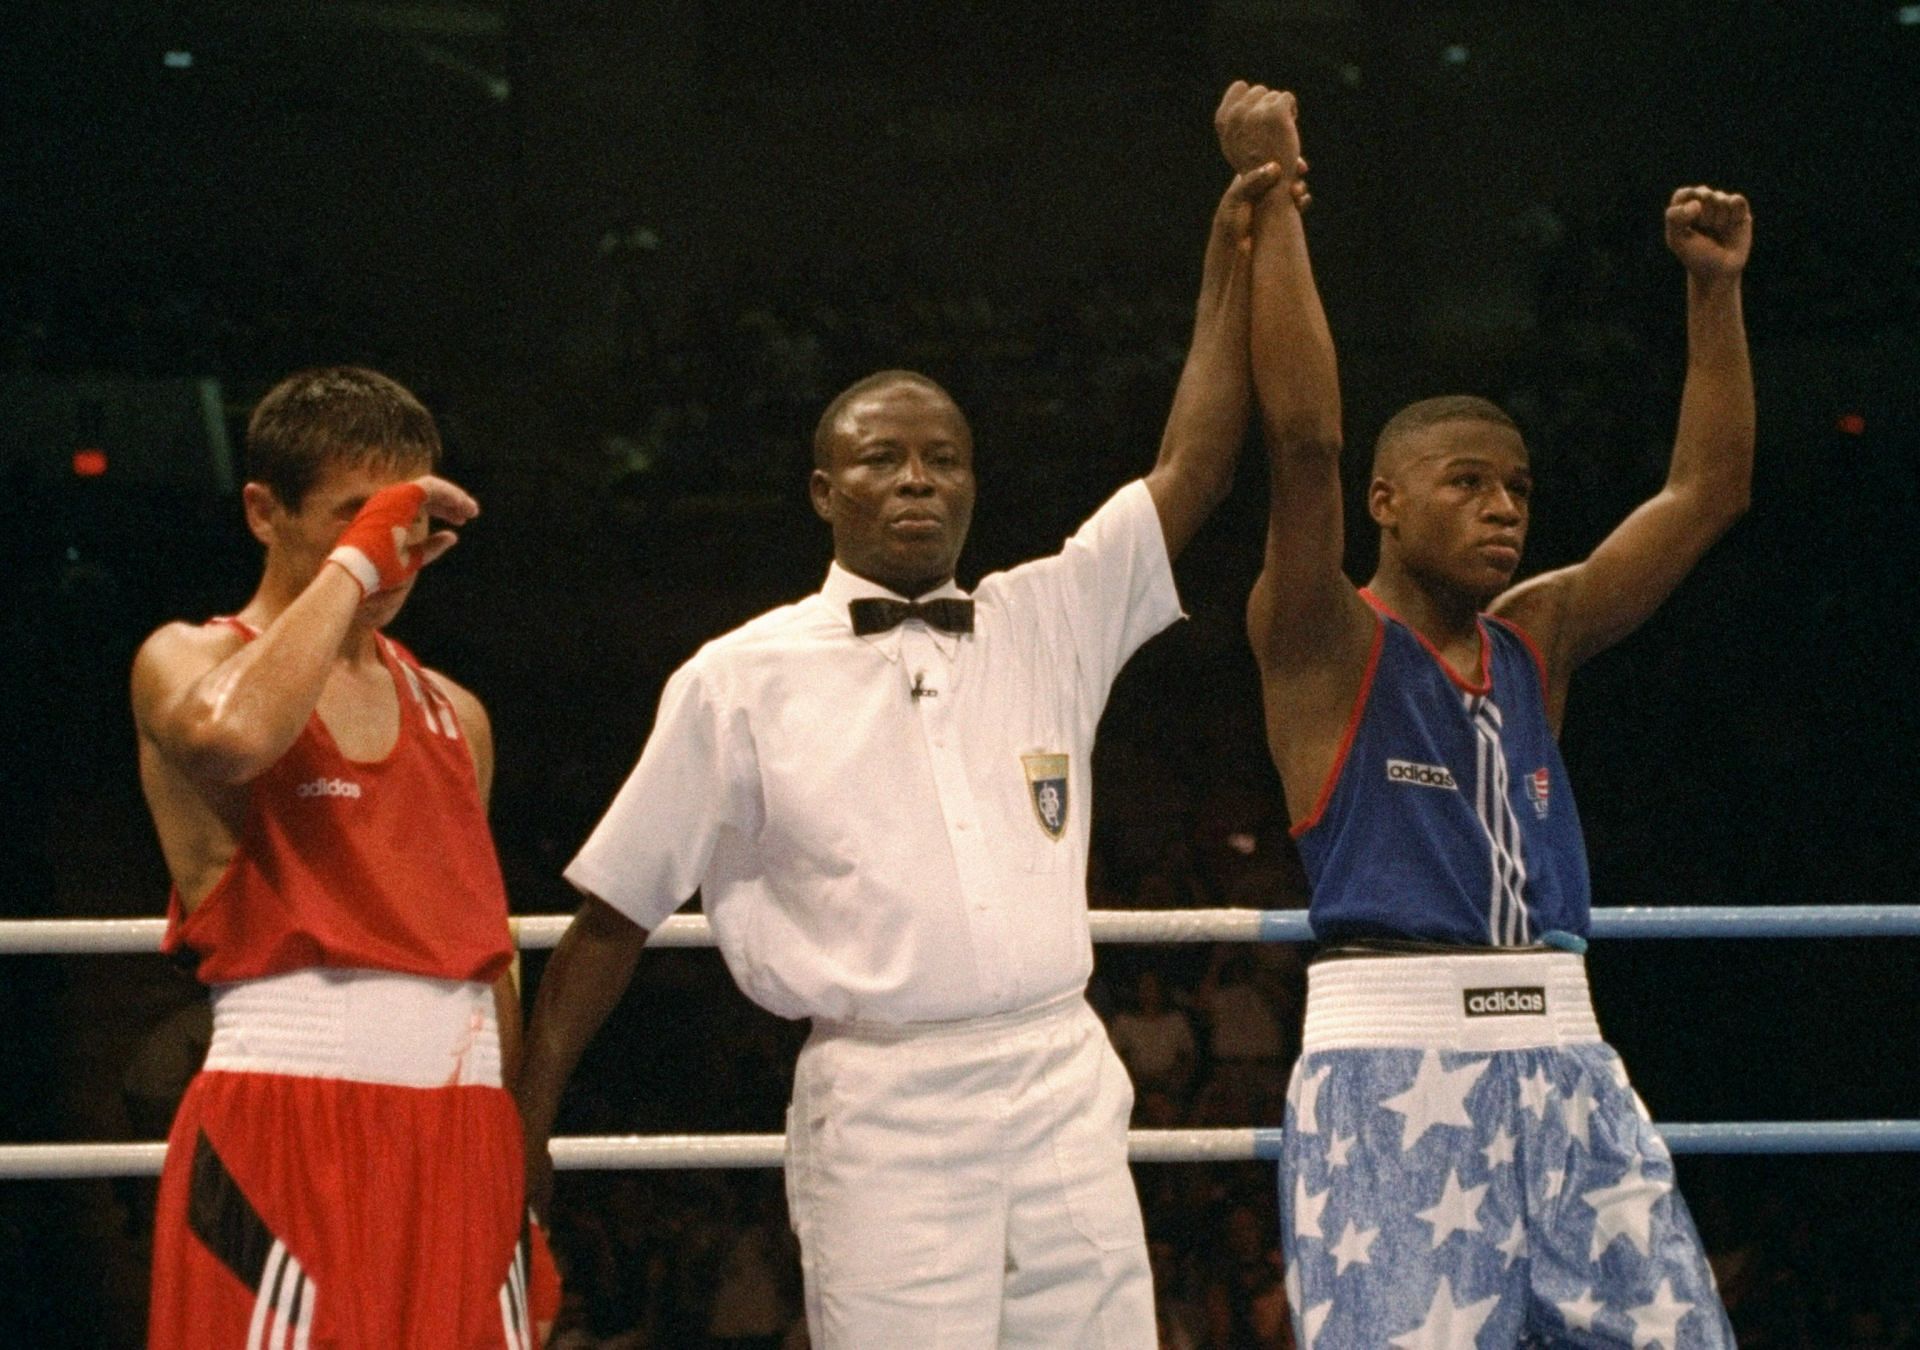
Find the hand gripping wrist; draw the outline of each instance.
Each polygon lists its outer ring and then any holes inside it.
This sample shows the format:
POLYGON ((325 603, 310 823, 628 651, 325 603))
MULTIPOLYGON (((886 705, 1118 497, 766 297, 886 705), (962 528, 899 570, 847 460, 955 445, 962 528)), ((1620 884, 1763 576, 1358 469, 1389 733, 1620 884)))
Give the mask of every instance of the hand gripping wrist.
POLYGON ((418 571, 424 560, 421 547, 407 542, 427 496, 419 484, 406 482, 386 487, 371 495, 342 534, 327 559, 340 566, 360 584, 364 595, 401 586, 418 571))

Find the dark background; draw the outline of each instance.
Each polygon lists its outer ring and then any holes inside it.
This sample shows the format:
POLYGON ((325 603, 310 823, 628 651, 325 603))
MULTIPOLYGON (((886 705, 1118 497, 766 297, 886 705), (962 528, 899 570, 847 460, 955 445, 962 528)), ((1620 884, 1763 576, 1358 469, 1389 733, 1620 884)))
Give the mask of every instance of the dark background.
MULTIPOLYGON (((124 681, 134 647, 158 623, 242 606, 259 565, 185 382, 217 379, 230 431, 270 381, 305 363, 364 361, 412 385, 443 420, 453 475, 487 507, 396 625, 398 635, 487 700, 498 736, 495 824, 517 910, 570 909, 560 872, 639 749, 663 678, 704 639, 819 584, 829 549, 802 493, 811 422, 835 389, 876 366, 916 366, 948 384, 975 423, 982 497, 961 580, 1050 549, 1112 489, 1150 464, 1188 333, 1206 222, 1227 176, 1211 141, 1210 110, 1236 74, 1298 90, 1316 199, 1309 234, 1342 365, 1353 478, 1381 421, 1408 399, 1457 390, 1496 397, 1523 423, 1541 476, 1529 570, 1576 558, 1661 481, 1684 361, 1681 272, 1659 241, 1670 189, 1701 180, 1748 193, 1758 222, 1746 294, 1761 408, 1754 510, 1648 627, 1580 675, 1565 733, 1602 904, 1911 903, 1914 792, 1920 254, 1920 15, 1890 4, 1396 2, 1392 0, 886 3, 754 0, 314 5, 86 0, 13 18, 0 58, 0 572, 7 595, 0 711, 1 911, 15 916, 160 914, 166 877, 137 793, 124 681), (105 475, 75 478, 72 453, 105 448, 105 475)), ((1658 1119, 1920 1117, 1913 940, 1601 944, 1591 962, 1601 1016, 1658 1119)), ((1233 498, 1179 568, 1191 621, 1149 647, 1121 681, 1101 737, 1096 904, 1126 904, 1184 848, 1207 903, 1299 902, 1238 618, 1257 555, 1265 484, 1255 453, 1233 498), (1247 868, 1220 841, 1254 839, 1247 868)), ((1912 1156, 1684 1162, 1708 1240, 1789 1242, 1828 1319, 1798 1344, 1850 1344, 1862 1306, 1911 1331, 1920 1176, 1912 1156)), ((7 958, 0 1138, 23 1141, 147 1137, 123 1076, 195 991, 152 958, 7 958)), ((776 1130, 793 1033, 748 1010, 709 953, 653 956, 587 1073, 630 1082, 575 1110, 570 1127, 776 1130), (762 1046, 768 1080, 702 1092, 682 1080, 762 1046)), ((134 1344, 143 1282, 139 1185, 0 1182, 0 1325, 9 1344, 134 1344)), ((1099 984, 1119 989, 1147 957, 1107 950, 1099 984)), ((1349 564, 1364 577, 1372 558, 1357 517, 1349 564)))

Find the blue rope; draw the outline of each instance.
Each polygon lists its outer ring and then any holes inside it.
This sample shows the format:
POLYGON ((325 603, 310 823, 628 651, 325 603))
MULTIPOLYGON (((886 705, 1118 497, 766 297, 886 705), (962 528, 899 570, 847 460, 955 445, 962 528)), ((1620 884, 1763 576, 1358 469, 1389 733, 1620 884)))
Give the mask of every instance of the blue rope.
MULTIPOLYGON (((1654 1125, 1674 1154, 1799 1154, 1920 1152, 1920 1120, 1873 1120, 1863 1121, 1687 1123, 1654 1125)), ((1279 1161, 1284 1132, 1276 1128, 1254 1129, 1254 1158, 1279 1161)))
POLYGON ((1703 906, 1656 908, 1626 907, 1594 910, 1593 935, 1599 938, 1700 938, 1747 937, 1813 938, 1920 936, 1920 905, 1795 905, 1787 906, 1703 906))
MULTIPOLYGON (((1592 911, 1592 934, 1595 939, 1785 938, 1920 937, 1920 905, 1797 905, 1789 906, 1600 907, 1592 911)), ((1304 910, 1262 911, 1259 921, 1260 942, 1310 942, 1313 935, 1304 910)))
POLYGON ((1905 1152, 1920 1151, 1920 1121, 1880 1120, 1876 1121, 1766 1122, 1655 1125, 1674 1153, 1752 1154, 1905 1152))

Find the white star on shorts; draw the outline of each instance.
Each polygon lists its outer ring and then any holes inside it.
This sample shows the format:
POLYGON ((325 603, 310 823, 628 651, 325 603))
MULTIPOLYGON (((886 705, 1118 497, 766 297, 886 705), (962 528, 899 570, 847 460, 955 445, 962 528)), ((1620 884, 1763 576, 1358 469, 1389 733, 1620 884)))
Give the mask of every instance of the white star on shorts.
POLYGON ((1318 1133, 1317 1114, 1317 1103, 1321 1088, 1331 1073, 1331 1065, 1324 1064, 1315 1072, 1303 1073, 1298 1080, 1298 1099, 1295 1104, 1295 1116, 1294 1129, 1302 1135, 1318 1133))
MULTIPOLYGON (((1304 1309, 1302 1316, 1303 1335, 1300 1350, 1312 1350, 1313 1343, 1330 1314, 1332 1309, 1332 1299, 1304 1309)), ((1296 1308, 1301 1307, 1302 1297, 1298 1265, 1294 1263, 1288 1266, 1284 1280, 1284 1286, 1289 1304, 1296 1308)))
POLYGON ((1473 1123, 1464 1106, 1466 1097, 1487 1068, 1489 1060, 1479 1059, 1452 1070, 1443 1069, 1437 1052, 1428 1049, 1423 1055, 1414 1083, 1405 1092, 1383 1101, 1382 1107, 1404 1115, 1402 1151, 1410 1151, 1430 1127, 1448 1125, 1471 1128, 1473 1123))
POLYGON ((1502 1269, 1509 1268, 1515 1260, 1528 1254, 1529 1246, 1523 1220, 1516 1219, 1508 1236, 1494 1247, 1506 1257, 1502 1269))
POLYGON ((1501 1125, 1488 1145, 1482 1149, 1489 1170, 1503 1164, 1511 1164, 1515 1158, 1514 1137, 1501 1125))
POLYGON ((1583 1082, 1577 1086, 1566 1107, 1566 1124, 1570 1138, 1578 1140, 1581 1145, 1591 1148, 1589 1133, 1589 1120, 1595 1109, 1595 1103, 1589 1087, 1583 1082))
POLYGON ((1359 1230, 1350 1219, 1341 1237, 1329 1250, 1336 1260, 1336 1277, 1344 1272, 1347 1266, 1355 1264, 1370 1264, 1370 1248, 1379 1235, 1379 1228, 1359 1230))
POLYGON ((1643 1176, 1641 1161, 1636 1158, 1620 1181, 1614 1185, 1584 1192, 1579 1197, 1597 1212, 1590 1259, 1597 1260, 1617 1237, 1625 1236, 1645 1258, 1651 1254, 1651 1210, 1670 1190, 1666 1182, 1643 1176))
POLYGON ((1341 1136, 1335 1134, 1328 1147, 1327 1156, 1329 1170, 1337 1169, 1347 1165, 1349 1152, 1357 1139, 1357 1135, 1341 1136))
POLYGON ((1695 1305, 1675 1297, 1670 1279, 1663 1279, 1657 1286, 1652 1303, 1627 1311, 1633 1323, 1633 1345, 1636 1350, 1650 1350, 1657 1345, 1660 1350, 1677 1350, 1677 1326, 1695 1305))
POLYGON ((1488 1188, 1487 1184, 1464 1189, 1459 1185, 1457 1169, 1450 1169, 1444 1183, 1442 1195, 1434 1206, 1418 1212, 1415 1216, 1433 1226, 1432 1246, 1436 1249, 1454 1232, 1481 1232, 1481 1226, 1477 1218, 1477 1211, 1488 1188))
POLYGON ((1569 1330, 1593 1330, 1594 1319, 1605 1309, 1605 1303, 1593 1298, 1593 1291, 1590 1287, 1577 1299, 1556 1304, 1569 1330))
POLYGON ((1526 1109, 1533 1111, 1539 1120, 1544 1123, 1552 1091, 1551 1082, 1542 1070, 1536 1069, 1533 1073, 1519 1082, 1521 1105, 1526 1109))
POLYGON ((1430 1303, 1425 1321, 1412 1331, 1393 1338, 1390 1344, 1398 1350, 1453 1350, 1474 1344, 1480 1328, 1491 1315, 1500 1300, 1498 1294, 1472 1303, 1455 1303, 1449 1278, 1442 1274, 1430 1303))
POLYGON ((1303 1177, 1296 1176, 1294 1203, 1297 1237, 1325 1238, 1320 1226, 1320 1217, 1325 1208, 1331 1193, 1331 1188, 1315 1196, 1309 1194, 1303 1177))

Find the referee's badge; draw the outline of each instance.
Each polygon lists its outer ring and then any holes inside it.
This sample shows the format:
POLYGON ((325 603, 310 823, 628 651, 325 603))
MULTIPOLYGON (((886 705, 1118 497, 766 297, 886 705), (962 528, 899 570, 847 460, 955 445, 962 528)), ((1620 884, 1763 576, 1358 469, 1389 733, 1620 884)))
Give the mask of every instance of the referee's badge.
POLYGON ((1028 754, 1021 757, 1037 819, 1048 837, 1057 842, 1063 835, 1068 819, 1068 792, 1069 758, 1067 754, 1028 754))

